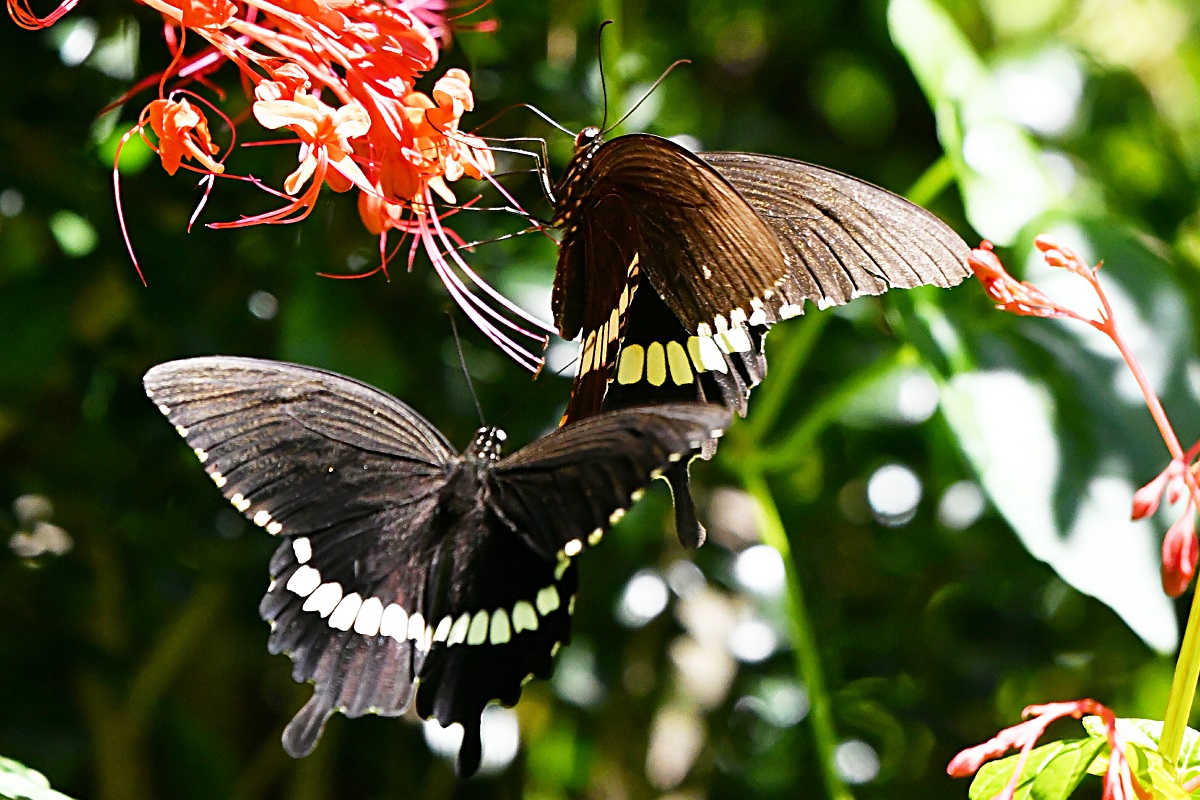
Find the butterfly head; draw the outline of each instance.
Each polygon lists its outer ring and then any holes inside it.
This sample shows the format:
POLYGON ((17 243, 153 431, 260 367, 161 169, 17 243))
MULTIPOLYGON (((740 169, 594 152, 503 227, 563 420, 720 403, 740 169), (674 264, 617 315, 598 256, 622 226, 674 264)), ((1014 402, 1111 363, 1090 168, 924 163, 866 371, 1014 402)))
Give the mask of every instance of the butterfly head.
POLYGON ((464 455, 481 460, 494 462, 500 459, 502 445, 506 441, 507 435, 503 430, 495 427, 481 427, 477 432, 476 436, 464 455))
POLYGON ((575 142, 576 152, 581 152, 590 149, 599 143, 601 139, 602 132, 600 128, 595 126, 590 126, 582 129, 576 137, 575 142))

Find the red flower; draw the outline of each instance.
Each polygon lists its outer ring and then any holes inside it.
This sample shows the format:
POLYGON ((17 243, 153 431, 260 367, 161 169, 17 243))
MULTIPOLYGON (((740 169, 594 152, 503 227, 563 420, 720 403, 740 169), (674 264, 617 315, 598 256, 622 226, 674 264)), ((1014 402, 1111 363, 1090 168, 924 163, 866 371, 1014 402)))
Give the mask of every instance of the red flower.
POLYGON ((172 175, 179 169, 183 158, 192 158, 208 171, 215 174, 223 174, 224 166, 211 158, 220 150, 212 141, 207 120, 202 111, 191 104, 186 98, 179 100, 161 98, 150 103, 141 113, 139 128, 148 123, 158 138, 157 146, 151 145, 158 153, 167 172, 172 175))
MULTIPOLYGON (((505 332, 509 330, 544 346, 551 327, 517 308, 480 279, 457 254, 462 241, 440 221, 454 210, 439 210, 434 202, 457 203, 451 184, 463 177, 488 180, 496 165, 483 140, 460 131, 461 117, 475 106, 466 72, 453 68, 437 81, 430 96, 413 90, 417 80, 437 64, 440 38, 448 36, 443 0, 144 0, 165 17, 164 35, 175 59, 164 73, 137 85, 135 92, 157 84, 160 96, 146 107, 135 131, 149 124, 159 139, 155 146, 167 171, 173 174, 187 158, 208 175, 208 191, 218 175, 246 180, 289 202, 274 211, 210 226, 219 227, 291 223, 307 216, 325 185, 338 192, 358 187, 360 214, 367 229, 380 237, 381 269, 388 263, 387 235, 394 230, 412 238, 412 246, 424 249, 452 296, 493 341, 527 367, 536 370, 541 360, 505 332), (224 60, 234 64, 254 94, 253 119, 269 130, 290 130, 299 143, 298 165, 277 191, 252 178, 229 174, 212 141, 204 113, 192 103, 166 94, 168 83, 206 82, 224 60), (205 43, 199 51, 184 55, 188 33, 205 43)), ((77 2, 68 0, 45 19, 34 16, 22 0, 7 0, 12 16, 27 27, 46 27, 77 2)))
POLYGON ((1184 592, 1195 574, 1198 554, 1195 526, 1195 506, 1189 497, 1183 513, 1169 529, 1163 541, 1162 560, 1162 581, 1164 590, 1169 596, 1177 597, 1184 592))
POLYGON ((1143 789, 1132 774, 1124 752, 1124 744, 1116 729, 1116 718, 1111 710, 1091 699, 1030 706, 1024 709, 1021 716, 1032 719, 1001 731, 995 737, 980 745, 962 751, 948 764, 947 773, 953 777, 967 777, 974 774, 986 762, 1003 755, 1011 749, 1019 748, 1021 752, 1009 783, 991 800, 1013 800, 1030 752, 1051 723, 1065 717, 1081 718, 1088 714, 1098 716, 1104 722, 1110 749, 1108 770, 1104 778, 1103 800, 1134 800, 1138 798, 1149 798, 1150 793, 1143 789))

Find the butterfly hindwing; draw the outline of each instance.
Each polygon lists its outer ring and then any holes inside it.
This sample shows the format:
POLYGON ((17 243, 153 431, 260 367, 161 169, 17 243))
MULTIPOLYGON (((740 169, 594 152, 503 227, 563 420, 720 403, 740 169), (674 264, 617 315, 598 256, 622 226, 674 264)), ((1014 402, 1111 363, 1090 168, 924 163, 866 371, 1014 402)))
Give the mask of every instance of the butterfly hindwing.
POLYGON ((620 410, 590 417, 550 433, 498 464, 491 478, 490 490, 498 512, 537 551, 555 559, 560 552, 570 558, 596 541, 623 515, 643 487, 675 464, 685 464, 700 452, 707 441, 720 436, 728 424, 729 411, 718 406, 690 403, 620 410))

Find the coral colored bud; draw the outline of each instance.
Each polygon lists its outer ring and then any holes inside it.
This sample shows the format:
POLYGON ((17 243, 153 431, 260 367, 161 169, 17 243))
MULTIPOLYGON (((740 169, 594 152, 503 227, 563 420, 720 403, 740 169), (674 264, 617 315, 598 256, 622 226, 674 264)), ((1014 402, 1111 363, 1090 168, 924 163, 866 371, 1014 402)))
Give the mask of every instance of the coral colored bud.
POLYGON ((1136 520, 1142 519, 1156 512, 1165 489, 1168 489, 1167 494, 1168 504, 1174 504, 1179 498, 1179 490, 1181 483, 1177 479, 1181 470, 1181 461, 1173 460, 1158 476, 1135 492, 1133 499, 1131 519, 1136 520))
POLYGON ((1171 527, 1164 538, 1162 562, 1162 582, 1164 590, 1170 597, 1177 597, 1185 591, 1195 573, 1198 551, 1195 533, 1195 516, 1193 504, 1189 501, 1182 515, 1171 527))

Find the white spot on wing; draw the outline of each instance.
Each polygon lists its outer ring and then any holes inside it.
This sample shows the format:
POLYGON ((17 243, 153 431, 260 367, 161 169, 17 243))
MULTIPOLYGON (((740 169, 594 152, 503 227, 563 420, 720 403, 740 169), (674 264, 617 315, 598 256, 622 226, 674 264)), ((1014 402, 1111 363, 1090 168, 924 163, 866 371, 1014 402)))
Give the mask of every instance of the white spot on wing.
POLYGON ((219 471, 215 471, 209 473, 211 478, 218 488, 222 488, 227 484, 227 480, 219 471))
POLYGON ((601 528, 597 528, 591 532, 588 537, 588 545, 595 546, 600 542, 603 536, 603 531, 601 528))
POLYGON ((362 597, 357 593, 351 593, 343 597, 329 618, 329 626, 335 629, 345 631, 349 630, 353 624, 362 605, 362 597))
POLYGON ((283 528, 282 524, 277 521, 273 521, 266 526, 266 530, 270 535, 275 536, 281 532, 283 528))
POLYGON ((487 610, 480 610, 475 615, 470 624, 466 639, 467 645, 478 645, 483 643, 487 640, 489 616, 487 610))
POLYGON ((393 603, 384 608, 379 628, 379 634, 389 636, 398 641, 406 641, 407 635, 408 615, 404 608, 397 604, 393 603))
POLYGON ((466 638, 470 622, 470 614, 465 612, 453 623, 446 645, 451 646, 463 643, 466 638))
POLYGON ((204 463, 208 460, 208 455, 206 451, 200 448, 194 448, 194 452, 200 463, 204 463))
POLYGON ((517 602, 513 608, 512 617, 512 624, 514 631, 518 633, 524 630, 536 630, 538 627, 538 622, 537 615, 531 603, 527 601, 523 600, 517 602))
POLYGON ((317 570, 308 566, 300 566, 289 579, 285 588, 289 591, 301 597, 308 597, 321 584, 321 577, 317 570))
POLYGON ((639 488, 631 493, 631 503, 637 502, 641 500, 644 495, 644 489, 639 488))
POLYGON ((260 510, 254 515, 253 522, 260 527, 265 527, 271 520, 271 514, 265 510, 260 510))
POLYGON ((491 621, 489 637, 492 644, 504 644, 510 641, 511 637, 511 631, 508 614, 505 609, 501 608, 494 611, 491 616, 491 621))
POLYGON ((240 493, 236 493, 230 500, 231 504, 240 512, 245 512, 250 506, 250 501, 240 493))
POLYGON ((375 597, 371 597, 363 601, 354 621, 354 631, 362 635, 373 637, 379 633, 384 609, 381 601, 375 597))
POLYGON ((446 641, 450 632, 453 621, 451 617, 447 615, 439 623, 435 631, 433 638, 433 642, 439 642, 446 641))
POLYGON ((175 429, 181 437, 187 437, 189 431, 187 428, 180 425, 175 425, 175 429))
POLYGON ((424 637, 425 631, 425 622, 421 612, 414 612, 409 618, 406 638, 414 641, 420 644, 424 637))
POLYGON ((728 372, 728 366, 723 355, 712 337, 704 336, 698 338, 698 347, 700 355, 700 361, 704 369, 724 373, 728 372))
POLYGON ((320 585, 307 599, 302 607, 303 611, 317 611, 321 617, 326 617, 331 614, 342 598, 342 588, 338 582, 329 582, 320 585))
POLYGON ((305 564, 312 558, 312 549, 310 540, 306 537, 298 537, 292 541, 292 547, 297 561, 301 564, 305 564))
POLYGON ((573 539, 566 543, 563 548, 563 552, 566 556, 571 557, 579 554, 582 550, 582 542, 578 539, 573 539))
POLYGON ((556 610, 560 605, 560 598, 556 586, 550 585, 539 590, 535 600, 537 609, 542 616, 546 616, 556 610))
POLYGON ((627 510, 623 508, 618 508, 611 513, 609 517, 610 525, 614 525, 623 518, 627 510))

